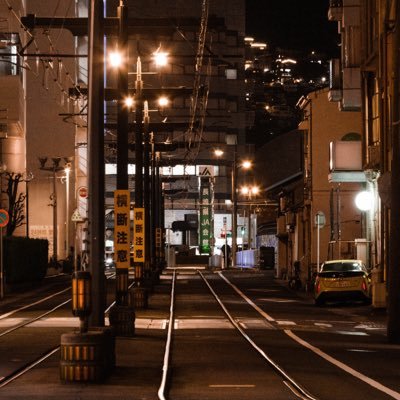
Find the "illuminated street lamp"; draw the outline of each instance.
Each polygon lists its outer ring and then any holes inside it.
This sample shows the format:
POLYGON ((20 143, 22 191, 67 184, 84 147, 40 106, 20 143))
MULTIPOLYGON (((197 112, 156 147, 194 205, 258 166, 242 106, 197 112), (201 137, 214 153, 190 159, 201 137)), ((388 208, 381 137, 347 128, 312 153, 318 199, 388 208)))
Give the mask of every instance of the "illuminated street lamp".
POLYGON ((123 58, 121 52, 117 51, 119 50, 115 50, 111 52, 110 51, 108 58, 108 62, 111 68, 119 68, 123 63, 123 58))
POLYGON ((374 198, 373 194, 369 191, 362 191, 357 194, 355 198, 355 203, 358 209, 362 211, 369 211, 373 209, 374 205, 374 198))
POLYGON ((217 157, 221 157, 224 153, 221 149, 215 149, 214 152, 217 157))
POLYGON ((160 51, 157 51, 153 53, 153 58, 156 65, 156 66, 161 67, 166 66, 168 63, 168 53, 160 51))

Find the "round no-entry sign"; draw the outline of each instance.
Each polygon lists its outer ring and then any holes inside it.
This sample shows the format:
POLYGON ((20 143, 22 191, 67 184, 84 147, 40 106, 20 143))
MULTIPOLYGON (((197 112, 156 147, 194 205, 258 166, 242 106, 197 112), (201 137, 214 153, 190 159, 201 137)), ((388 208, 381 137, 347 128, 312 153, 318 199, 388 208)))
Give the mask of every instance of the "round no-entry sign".
POLYGON ((80 198, 86 199, 88 196, 88 191, 87 187, 82 186, 77 189, 77 193, 80 198))
POLYGON ((6 226, 8 224, 9 220, 9 215, 7 211, 3 209, 0 209, 0 228, 2 228, 6 226))

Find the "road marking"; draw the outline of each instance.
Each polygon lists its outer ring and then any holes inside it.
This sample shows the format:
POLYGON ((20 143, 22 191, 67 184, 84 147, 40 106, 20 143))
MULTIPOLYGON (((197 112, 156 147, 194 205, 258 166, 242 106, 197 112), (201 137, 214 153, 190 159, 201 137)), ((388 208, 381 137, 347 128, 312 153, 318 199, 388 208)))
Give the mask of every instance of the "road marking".
POLYGON ((358 336, 370 336, 365 332, 361 332, 345 331, 336 331, 335 333, 341 334, 341 335, 358 336))
POLYGON ((329 355, 318 348, 312 345, 299 337, 290 330, 283 330, 286 334, 301 345, 307 348, 324 359, 329 362, 348 373, 361 380, 378 390, 390 396, 395 399, 400 400, 400 393, 397 392, 368 377, 329 355))
POLYGON ((359 349, 347 349, 347 351, 351 352, 355 352, 370 353, 376 353, 376 351, 375 350, 359 349))
POLYGON ((282 303, 295 303, 301 301, 299 300, 288 299, 278 298, 261 298, 258 300, 267 302, 282 303))
POLYGON ((329 328, 333 326, 332 324, 323 323, 319 323, 315 322, 314 325, 317 326, 321 327, 325 327, 329 328))
POLYGON ((208 386, 211 388, 254 388, 255 386, 256 385, 248 384, 212 384, 208 386))
POLYGON ((276 320, 276 323, 279 325, 295 325, 297 324, 293 321, 281 320, 276 320))
POLYGON ((218 272, 218 273, 223 280, 228 284, 249 304, 255 309, 266 319, 270 322, 274 322, 276 320, 275 319, 265 312, 253 302, 242 292, 233 284, 220 272, 218 272))

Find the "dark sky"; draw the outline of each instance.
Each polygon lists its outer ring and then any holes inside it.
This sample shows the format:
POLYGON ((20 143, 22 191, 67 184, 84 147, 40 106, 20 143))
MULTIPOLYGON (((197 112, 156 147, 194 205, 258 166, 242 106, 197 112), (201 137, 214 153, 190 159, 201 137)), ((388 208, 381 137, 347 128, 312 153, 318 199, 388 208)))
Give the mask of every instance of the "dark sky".
POLYGON ((319 52, 324 52, 331 56, 335 56, 339 51, 337 45, 339 41, 337 31, 337 22, 329 22, 327 15, 330 0, 246 0, 247 15, 246 18, 246 34, 252 36, 258 41, 265 41, 271 45, 296 50, 315 50, 319 52))

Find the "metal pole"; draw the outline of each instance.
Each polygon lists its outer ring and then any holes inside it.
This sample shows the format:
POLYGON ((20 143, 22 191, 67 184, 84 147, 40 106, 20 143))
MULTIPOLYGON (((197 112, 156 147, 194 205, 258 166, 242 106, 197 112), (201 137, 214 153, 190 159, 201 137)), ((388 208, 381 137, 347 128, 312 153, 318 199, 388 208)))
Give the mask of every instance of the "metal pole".
POLYGON ((3 254, 3 229, 4 228, 0 227, 0 275, 1 283, 0 296, 2 300, 4 297, 4 273, 3 254))
POLYGON ((65 241, 66 245, 66 257, 64 258, 68 259, 69 253, 69 183, 70 169, 68 165, 65 170, 66 174, 66 221, 65 228, 66 234, 65 232, 66 237, 65 241))
POLYGON ((233 206, 232 207, 232 250, 231 248, 232 254, 232 266, 233 268, 236 264, 237 240, 237 191, 236 193, 237 187, 237 163, 236 156, 237 158, 236 149, 236 145, 235 145, 233 162, 232 169, 232 182, 231 193, 233 206))
POLYGON ((395 25, 394 30, 392 64, 393 88, 392 119, 392 154, 391 177, 391 198, 390 221, 389 267, 388 276, 388 313, 387 334, 389 342, 394 343, 400 343, 400 270, 399 266, 400 254, 400 179, 400 127, 399 123, 400 119, 400 106, 399 91, 400 77, 399 73, 400 63, 400 1, 396 0, 396 6, 395 25))
POLYGON ((88 199, 89 233, 89 266, 92 276, 92 312, 89 320, 90 326, 104 326, 105 294, 104 269, 104 209, 105 205, 104 194, 104 88, 103 80, 104 76, 104 29, 103 0, 91 0, 89 10, 89 68, 88 91, 88 183, 89 195, 88 199))
MULTIPOLYGON (((143 85, 141 69, 141 61, 139 56, 137 59, 137 73, 135 85, 136 90, 135 97, 135 174, 135 207, 139 208, 143 207, 143 106, 142 91, 143 85)), ((144 274, 143 267, 143 263, 137 263, 136 266, 137 275, 134 276, 139 286, 143 282, 144 274)))
POLYGON ((151 189, 151 211, 150 215, 151 227, 151 261, 152 265, 156 265, 156 239, 155 241, 156 227, 157 227, 155 218, 157 205, 156 204, 157 195, 156 186, 156 179, 155 170, 156 166, 155 149, 154 138, 154 134, 152 131, 150 140, 151 142, 151 181, 150 185, 151 189))
MULTIPOLYGON (((26 205, 26 237, 29 238, 29 182, 27 179, 26 184, 26 199, 25 197, 26 205)), ((0 186, 1 188, 1 184, 0 186)))
POLYGON ((141 61, 139 56, 137 62, 137 76, 136 83, 135 106, 135 161, 136 165, 135 174, 135 207, 143 207, 143 103, 142 94, 143 82, 141 78, 141 61))
POLYGON ((52 203, 53 209, 53 259, 54 265, 55 267, 57 263, 58 253, 58 240, 57 223, 58 225, 57 216, 57 203, 56 182, 57 177, 56 174, 56 165, 53 160, 53 195, 52 193, 53 201, 53 205, 52 203))
POLYGON ((321 271, 320 270, 320 233, 320 219, 319 221, 320 216, 317 212, 317 217, 316 215, 317 221, 317 272, 321 271))
POLYGON ((150 250, 151 244, 150 225, 151 227, 150 218, 150 209, 151 205, 150 200, 150 176, 149 172, 150 164, 150 143, 149 124, 150 120, 149 116, 148 103, 146 100, 144 103, 144 114, 143 137, 144 141, 143 156, 143 160, 144 178, 143 183, 144 185, 143 196, 145 211, 145 273, 149 274, 152 267, 150 263, 150 257, 151 253, 150 250))
MULTIPOLYGON (((121 55, 122 61, 118 71, 118 88, 119 96, 117 108, 117 189, 126 191, 129 187, 128 178, 128 141, 129 119, 129 110, 124 101, 128 96, 128 9, 124 1, 120 0, 118 11, 119 30, 118 41, 118 49, 121 55)), ((128 278, 127 280, 128 270, 125 268, 116 268, 116 305, 127 305, 128 299, 128 278)))

